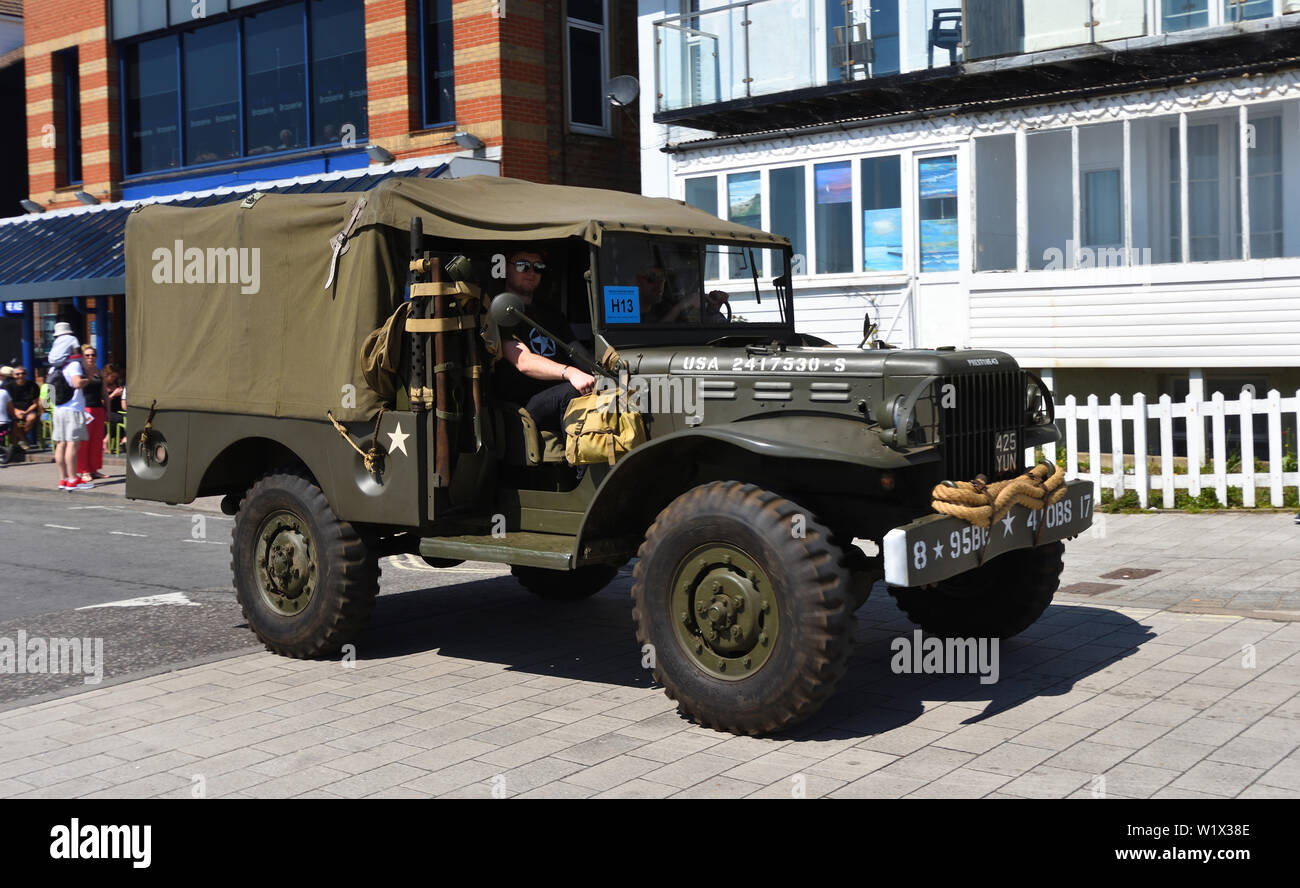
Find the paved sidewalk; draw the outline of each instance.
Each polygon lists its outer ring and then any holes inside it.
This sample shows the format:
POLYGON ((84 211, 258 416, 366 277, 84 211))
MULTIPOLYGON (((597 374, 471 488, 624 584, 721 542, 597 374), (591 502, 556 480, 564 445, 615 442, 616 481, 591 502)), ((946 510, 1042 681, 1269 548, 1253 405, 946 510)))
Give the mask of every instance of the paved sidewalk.
MULTIPOLYGON (((880 589, 858 613, 856 656, 834 699, 808 723, 778 738, 735 738, 684 721, 641 665, 630 627, 627 570, 609 588, 585 603, 547 603, 524 593, 497 565, 467 564, 455 570, 459 583, 435 588, 433 579, 394 588, 397 563, 387 561, 382 624, 358 637, 354 662, 296 661, 258 652, 5 710, 0 720, 0 796, 213 797, 513 796, 1158 797, 1300 797, 1300 622, 1297 529, 1288 514, 1108 515, 1095 531, 1068 544, 1063 585, 1106 584, 1097 594, 1064 591, 1039 623, 1001 647, 999 682, 982 686, 976 676, 899 675, 890 670, 892 640, 912 636, 913 627, 880 589)), ((120 496, 120 486, 79 495, 120 496)), ((18 476, 5 470, 0 487, 18 476)))
MULTIPOLYGON (((57 491, 60 474, 49 453, 37 453, 34 459, 0 468, 0 490, 24 490, 57 491)), ((125 497, 125 458, 106 456, 101 471, 107 478, 97 481, 93 489, 70 491, 68 496, 112 496, 120 500, 125 497)), ((187 507, 203 511, 219 512, 220 497, 206 497, 197 500, 187 507)))
POLYGON ((769 739, 739 738, 690 725, 650 681, 630 636, 626 576, 588 602, 556 606, 518 592, 481 597, 477 607, 412 608, 410 619, 358 638, 356 662, 295 661, 260 652, 6 711, 0 722, 0 796, 209 797, 577 796, 1096 797, 1300 797, 1300 624, 1076 603, 1055 605, 1036 626, 1002 647, 1000 682, 982 686, 976 676, 895 675, 889 668, 891 640, 913 631, 889 599, 875 598, 859 611, 858 650, 837 695, 814 719, 787 735, 769 739))

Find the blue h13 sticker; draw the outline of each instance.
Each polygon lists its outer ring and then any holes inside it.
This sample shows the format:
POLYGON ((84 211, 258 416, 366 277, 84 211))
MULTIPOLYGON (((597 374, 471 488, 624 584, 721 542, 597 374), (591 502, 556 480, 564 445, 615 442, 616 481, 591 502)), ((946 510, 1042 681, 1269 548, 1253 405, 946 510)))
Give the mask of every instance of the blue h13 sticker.
POLYGON ((639 289, 635 286, 620 286, 606 285, 604 289, 605 315, 606 323, 615 324, 640 323, 639 289))

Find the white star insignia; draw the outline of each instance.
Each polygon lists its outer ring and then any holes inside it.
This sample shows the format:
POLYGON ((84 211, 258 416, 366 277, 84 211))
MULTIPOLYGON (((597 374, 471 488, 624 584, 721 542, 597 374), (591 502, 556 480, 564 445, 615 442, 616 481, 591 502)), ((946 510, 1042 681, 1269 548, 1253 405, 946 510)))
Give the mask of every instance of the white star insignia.
POLYGON ((396 431, 387 433, 390 439, 388 450, 389 455, 399 450, 403 455, 408 455, 405 444, 406 440, 410 435, 402 432, 400 422, 396 425, 396 431))
POLYGON ((1002 523, 1004 526, 1004 537, 1010 535, 1013 529, 1012 525, 1014 521, 1014 514, 1009 513, 1002 519, 1002 523))
POLYGON ((941 542, 937 542, 933 547, 935 554, 935 558, 942 558, 943 556, 944 547, 941 542))

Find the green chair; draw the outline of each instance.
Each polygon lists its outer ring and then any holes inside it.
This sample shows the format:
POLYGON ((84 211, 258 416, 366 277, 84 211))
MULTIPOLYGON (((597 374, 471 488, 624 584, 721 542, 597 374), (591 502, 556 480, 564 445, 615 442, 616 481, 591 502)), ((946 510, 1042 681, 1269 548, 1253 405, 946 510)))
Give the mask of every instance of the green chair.
POLYGON ((121 447, 121 439, 124 435, 126 430, 126 426, 125 422, 108 423, 108 444, 110 453, 116 456, 120 455, 121 447))

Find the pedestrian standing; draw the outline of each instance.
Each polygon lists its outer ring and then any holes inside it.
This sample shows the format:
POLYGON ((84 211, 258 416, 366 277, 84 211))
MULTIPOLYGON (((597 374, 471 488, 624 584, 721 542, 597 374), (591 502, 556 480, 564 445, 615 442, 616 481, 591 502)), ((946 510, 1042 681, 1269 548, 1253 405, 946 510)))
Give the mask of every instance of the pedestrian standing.
POLYGON ((69 323, 61 322, 55 326, 55 348, 51 349, 51 365, 50 376, 56 380, 60 374, 68 389, 66 397, 61 397, 55 383, 50 383, 55 395, 53 427, 53 439, 55 443, 55 460, 61 475, 59 490, 93 489, 93 482, 81 482, 76 473, 78 444, 87 440, 85 402, 82 391, 87 381, 79 360, 64 358, 77 356, 78 348, 69 323))
POLYGON ((89 344, 81 347, 83 375, 87 381, 82 391, 85 400, 87 417, 87 439, 85 445, 78 448, 77 463, 77 476, 80 482, 89 482, 107 477, 99 471, 103 463, 104 437, 106 425, 106 413, 104 397, 104 379, 96 364, 97 350, 89 344))

